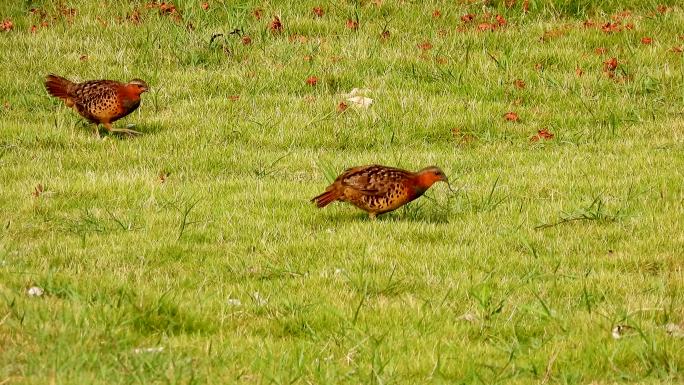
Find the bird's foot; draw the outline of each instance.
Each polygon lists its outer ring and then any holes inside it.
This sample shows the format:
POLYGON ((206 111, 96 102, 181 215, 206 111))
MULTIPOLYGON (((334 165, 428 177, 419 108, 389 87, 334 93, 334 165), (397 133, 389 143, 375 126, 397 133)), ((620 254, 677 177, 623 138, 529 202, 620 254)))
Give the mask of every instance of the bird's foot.
POLYGON ((134 136, 135 135, 142 135, 142 133, 137 131, 126 128, 115 129, 113 128, 109 131, 116 133, 122 133, 134 136))

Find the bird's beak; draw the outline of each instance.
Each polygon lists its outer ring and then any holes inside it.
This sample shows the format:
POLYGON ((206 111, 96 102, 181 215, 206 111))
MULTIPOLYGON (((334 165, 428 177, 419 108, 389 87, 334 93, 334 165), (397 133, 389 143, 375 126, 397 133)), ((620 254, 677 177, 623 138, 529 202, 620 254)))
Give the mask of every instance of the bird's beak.
POLYGON ((451 185, 449 181, 448 177, 444 176, 443 180, 447 185, 448 189, 453 193, 455 193, 456 192, 451 185))

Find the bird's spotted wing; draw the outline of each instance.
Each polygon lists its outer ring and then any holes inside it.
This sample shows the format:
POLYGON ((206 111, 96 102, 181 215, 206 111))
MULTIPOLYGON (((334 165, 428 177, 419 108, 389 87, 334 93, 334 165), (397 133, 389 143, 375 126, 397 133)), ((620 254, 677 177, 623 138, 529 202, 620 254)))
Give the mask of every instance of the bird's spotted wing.
POLYGON ((73 92, 73 99, 76 104, 84 105, 101 100, 110 98, 116 95, 118 87, 123 84, 114 81, 104 80, 93 80, 75 84, 73 92))
POLYGON ((377 165, 372 165, 353 168, 347 170, 341 175, 339 179, 343 186, 351 188, 365 195, 384 195, 397 184, 409 179, 412 174, 407 171, 395 168, 377 165))

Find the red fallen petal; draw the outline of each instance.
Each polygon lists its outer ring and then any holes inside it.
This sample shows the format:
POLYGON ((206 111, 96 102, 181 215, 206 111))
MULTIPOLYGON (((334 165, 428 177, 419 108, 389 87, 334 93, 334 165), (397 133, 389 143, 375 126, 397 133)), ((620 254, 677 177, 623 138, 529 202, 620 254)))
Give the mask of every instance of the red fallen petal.
POLYGON ((340 102, 337 107, 337 112, 341 113, 348 109, 349 105, 344 102, 340 102))
POLYGON ((612 57, 614 58, 607 59, 607 60, 603 62, 604 66, 604 70, 610 71, 614 71, 617 67, 618 66, 618 62, 616 58, 612 57))
POLYGON ((530 141, 535 142, 541 140, 541 139, 550 140, 554 138, 554 134, 548 131, 549 130, 545 128, 540 130, 539 129, 538 133, 530 138, 530 141))
POLYGON ((307 84, 310 86, 314 86, 317 84, 318 80, 319 79, 315 76, 309 76, 306 80, 306 84, 307 84))
POLYGON ((519 119, 519 117, 517 113, 513 112, 506 112, 508 113, 504 114, 504 119, 508 121, 518 121, 519 119))

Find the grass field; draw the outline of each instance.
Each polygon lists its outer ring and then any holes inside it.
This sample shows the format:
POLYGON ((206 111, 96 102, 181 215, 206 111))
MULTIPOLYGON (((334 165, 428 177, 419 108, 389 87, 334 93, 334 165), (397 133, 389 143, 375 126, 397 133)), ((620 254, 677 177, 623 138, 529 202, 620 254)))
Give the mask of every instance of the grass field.
POLYGON ((306 384, 539 383, 544 384, 681 383, 684 379, 684 108, 684 9, 672 1, 541 1, 493 2, 471 1, 278 1, 180 0, 168 5, 119 0, 9 1, 0 3, 0 305, 0 384, 306 384), (413 204, 373 221, 354 207, 338 203, 319 211, 308 201, 345 168, 373 162, 415 170, 437 164, 449 175, 454 192, 439 183, 413 204), (143 78, 151 87, 138 110, 114 126, 134 125, 144 136, 95 138, 91 125, 44 91, 43 79, 50 72, 76 80, 143 78), (339 110, 352 88, 366 88, 373 105, 339 110), (279 32, 268 27, 276 14, 283 24, 279 32), (45 290, 42 296, 27 295, 33 285, 45 290))

